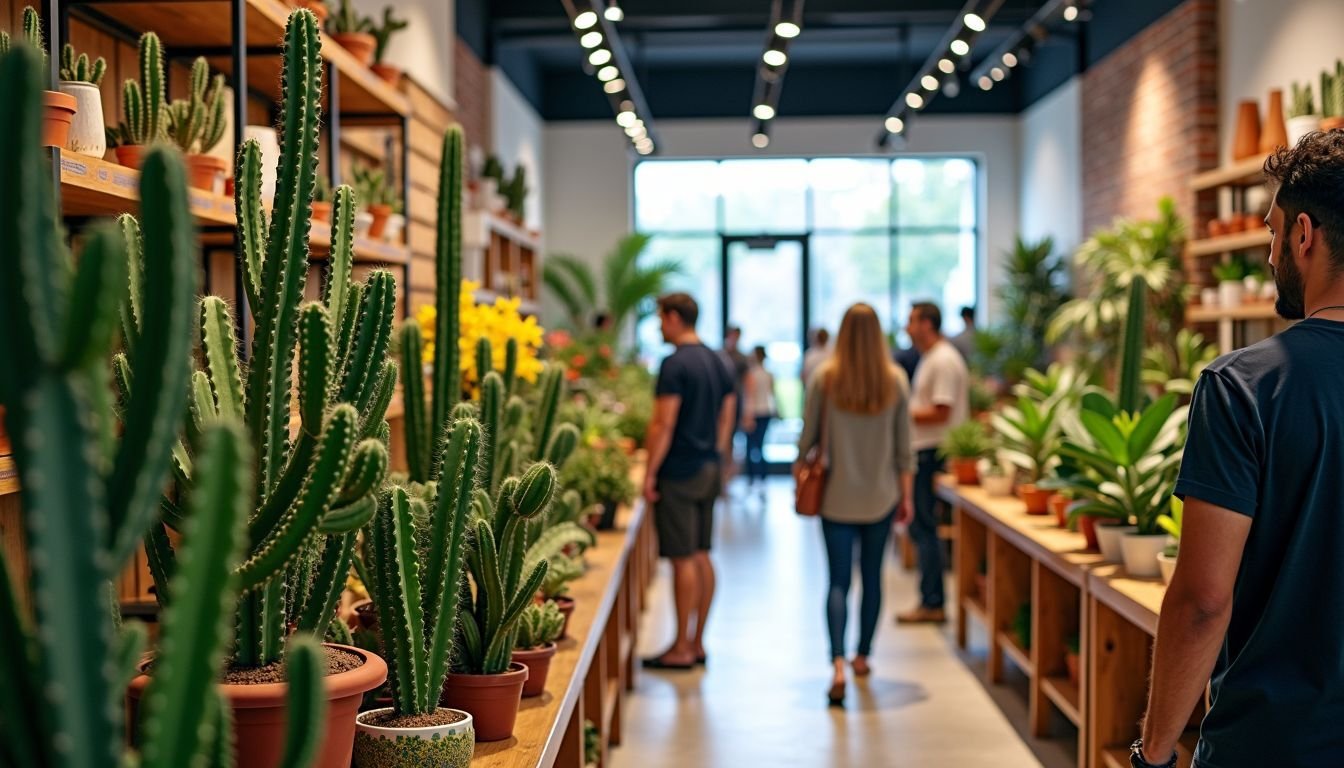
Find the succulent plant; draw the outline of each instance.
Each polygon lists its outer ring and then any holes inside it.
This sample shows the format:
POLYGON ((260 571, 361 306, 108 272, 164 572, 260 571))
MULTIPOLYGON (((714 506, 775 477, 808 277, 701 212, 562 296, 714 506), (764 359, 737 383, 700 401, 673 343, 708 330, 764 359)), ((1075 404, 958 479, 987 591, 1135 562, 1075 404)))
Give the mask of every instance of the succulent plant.
POLYGON ((568 591, 568 584, 582 576, 585 570, 583 562, 577 558, 573 558, 562 555, 552 557, 549 561, 548 571, 541 588, 542 595, 546 598, 551 599, 562 596, 568 591))
POLYGON ((76 58, 74 46, 67 43, 62 47, 61 66, 61 79, 71 81, 86 82, 96 86, 100 85, 106 71, 106 60, 101 56, 91 62, 87 53, 81 53, 76 58))
POLYGON ((369 30, 376 40, 376 45, 374 59, 375 63, 382 63, 387 50, 388 43, 392 35, 408 27, 409 23, 403 19, 396 19, 394 13, 395 9, 391 6, 384 6, 383 17, 381 25, 373 24, 369 30))
POLYGON ((122 110, 122 123, 115 129, 109 130, 109 137, 115 144, 132 145, 147 145, 166 137, 168 119, 166 102, 162 44, 154 32, 146 32, 140 37, 138 45, 139 80, 125 80, 123 87, 122 110))
POLYGON ((192 65, 190 80, 190 91, 187 99, 173 101, 168 105, 167 116, 168 134, 172 141, 184 152, 208 153, 222 139, 226 125, 224 96, 224 79, 222 73, 210 78, 208 63, 204 57, 198 57, 192 65))
POLYGON ((543 605, 532 603, 526 607, 519 622, 515 648, 519 650, 529 650, 542 647, 556 641, 561 635, 565 619, 555 602, 547 600, 543 605))

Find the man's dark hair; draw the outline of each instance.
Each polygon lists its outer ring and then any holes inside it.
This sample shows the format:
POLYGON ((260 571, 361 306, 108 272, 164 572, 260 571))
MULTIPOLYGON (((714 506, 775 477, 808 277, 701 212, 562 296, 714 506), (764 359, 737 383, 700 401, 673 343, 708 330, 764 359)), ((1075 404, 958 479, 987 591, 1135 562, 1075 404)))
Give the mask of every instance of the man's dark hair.
POLYGON ((975 320, 975 306, 963 306, 960 312, 960 315, 964 322, 969 323, 973 323, 975 320))
POLYGON ((730 337, 734 335, 740 335, 742 332, 742 328, 737 325, 729 325, 726 329, 724 334, 726 338, 730 337))
POLYGON ((941 332, 941 322, 942 318, 940 309, 935 303, 928 301, 921 301, 913 304, 912 309, 920 318, 930 322, 935 332, 941 332))
POLYGON ((1344 131, 1312 132, 1299 141, 1295 147, 1281 148, 1267 159, 1264 165, 1264 173, 1271 188, 1277 187, 1276 204, 1284 210, 1286 231, 1275 233, 1286 242, 1300 213, 1306 213, 1314 224, 1324 230, 1323 236, 1329 248, 1333 274, 1344 272, 1344 193, 1344 131))
POLYGON ((694 328, 698 319, 699 311, 697 302, 688 294, 679 292, 665 295, 657 299, 657 306, 660 314, 672 313, 677 315, 687 327, 694 328))

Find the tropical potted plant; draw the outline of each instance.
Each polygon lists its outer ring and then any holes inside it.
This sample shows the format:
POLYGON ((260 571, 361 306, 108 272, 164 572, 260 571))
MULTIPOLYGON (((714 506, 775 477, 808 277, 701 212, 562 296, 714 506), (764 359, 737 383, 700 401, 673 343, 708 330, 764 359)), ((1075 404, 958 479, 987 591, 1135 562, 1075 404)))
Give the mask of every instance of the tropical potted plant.
POLYGON ((535 603, 528 605, 519 624, 512 660, 528 667, 528 676, 522 692, 523 698, 543 695, 551 661, 557 651, 556 641, 560 638, 566 618, 552 600, 540 605, 535 603))
POLYGON ((979 481, 979 461, 993 452, 994 442, 981 422, 974 420, 969 420, 949 430, 939 450, 940 455, 948 461, 949 468, 959 485, 977 485, 979 481))
POLYGON ((1042 365, 1049 352, 1046 335, 1050 318, 1068 299, 1068 265, 1056 253, 1052 237, 1030 242, 1017 236, 1012 249, 1004 254, 1002 270, 1003 283, 996 291, 1002 307, 1002 324, 977 331, 971 363, 974 370, 984 376, 993 376, 1011 385, 1017 383, 1028 369, 1042 365))
POLYGON ((211 79, 207 60, 198 56, 191 69, 189 92, 186 99, 172 100, 167 109, 168 138, 184 152, 189 172, 189 184, 194 188, 217 194, 222 192, 223 179, 227 170, 227 163, 221 158, 208 154, 222 140, 226 124, 223 74, 216 74, 211 79))
POLYGON ((1057 462, 1056 454, 1059 440, 1060 426, 1056 417, 1061 401, 1057 400, 1037 405, 1030 397, 1019 397, 1016 406, 1006 407, 991 417, 991 425, 998 434, 1001 444, 998 456, 1010 462, 1025 474, 1026 482, 1019 485, 1019 494, 1027 506, 1027 514, 1047 515, 1050 491, 1037 485, 1057 462))
POLYGON ((600 508, 601 514, 600 519, 595 527, 600 530, 608 530, 614 527, 616 511, 620 505, 629 501, 635 494, 634 484, 630 478, 631 460, 613 440, 600 446, 590 444, 579 448, 563 468, 560 477, 561 487, 578 492, 582 509, 600 508))
MULTIPOLYGON (((77 110, 77 101, 74 96, 60 91, 47 89, 42 91, 43 114, 41 146, 63 147, 67 144, 69 131, 77 110)), ((40 53, 45 63, 47 55, 47 49, 38 12, 30 6, 25 6, 22 13, 22 40, 27 46, 40 53)), ((10 36, 0 31, 0 55, 7 53, 11 45, 10 36)), ((43 81, 47 82, 48 76, 44 74, 43 81)))
POLYGON ((399 86, 403 73, 401 69, 385 62, 385 57, 388 51, 388 45, 392 35, 408 27, 408 21, 395 18, 393 6, 385 6, 383 12, 382 23, 373 25, 370 31, 376 42, 372 65, 370 67, 375 74, 395 88, 399 86))
POLYGON ((327 34, 366 67, 372 64, 377 41, 372 32, 374 25, 372 18, 358 13, 349 0, 340 0, 340 4, 336 13, 328 18, 325 25, 327 34))
POLYGON ((76 57, 74 47, 67 43, 62 47, 60 91, 76 98, 76 106, 65 148, 76 153, 101 159, 106 151, 106 129, 104 123, 101 94, 99 88, 106 71, 106 60, 101 57, 91 61, 87 53, 81 53, 76 57))
POLYGON ((141 34, 138 45, 139 79, 124 81, 122 95, 122 120, 117 127, 108 129, 108 144, 113 147, 119 164, 135 169, 139 169, 144 148, 167 137, 167 111, 162 44, 154 31, 141 34))
POLYGON ((501 190, 507 199, 507 211, 515 224, 522 225, 525 217, 525 203, 528 192, 526 169, 524 165, 519 164, 516 168, 513 176, 501 190))
POLYGON ((641 256, 652 238, 648 235, 632 234, 623 237, 603 261, 601 281, 602 295, 599 301, 599 279, 587 262, 568 255, 559 254, 547 256, 543 265, 543 282, 565 310, 571 326, 576 329, 592 328, 592 315, 602 306, 611 319, 611 333, 618 337, 627 321, 638 314, 649 299, 663 293, 671 277, 682 274, 682 266, 670 260, 641 265, 641 256))
POLYGON ((1173 496, 1170 500, 1170 509, 1169 514, 1160 515, 1157 520, 1159 525, 1168 535, 1168 542, 1164 549, 1157 556, 1159 568, 1164 583, 1169 584, 1175 570, 1182 527, 1183 503, 1179 498, 1173 496))
POLYGON ((1320 129, 1320 117, 1316 114, 1314 94, 1310 83, 1300 83, 1294 82, 1291 87, 1292 97, 1287 112, 1286 127, 1289 147, 1295 146, 1304 136, 1320 129))
POLYGON ((330 180, 325 175, 318 173, 316 177, 314 200, 312 207, 312 220, 316 222, 325 222, 330 223, 331 219, 333 193, 330 180))
POLYGON ((1166 393, 1174 393, 1183 397, 1192 395, 1195 383, 1204 369, 1216 359, 1218 350, 1212 345, 1207 343, 1202 335, 1189 329, 1182 329, 1176 336, 1174 354, 1163 345, 1153 345, 1144 352, 1144 369, 1142 375, 1144 384, 1166 393))

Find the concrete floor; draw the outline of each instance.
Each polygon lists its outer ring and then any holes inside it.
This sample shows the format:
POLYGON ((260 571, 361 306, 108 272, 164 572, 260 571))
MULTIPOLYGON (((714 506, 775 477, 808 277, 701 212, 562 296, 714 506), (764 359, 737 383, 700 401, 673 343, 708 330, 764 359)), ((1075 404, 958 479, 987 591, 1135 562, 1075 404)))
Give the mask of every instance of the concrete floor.
MULTIPOLYGON (((691 672, 642 672, 627 704, 623 744, 611 751, 611 768, 780 766, 819 767, 920 766, 1061 767, 1075 765, 1076 733, 1062 719, 1055 730, 1065 738, 1042 743, 1025 737, 1025 681, 1020 678, 990 689, 983 683, 985 638, 973 632, 971 654, 959 653, 948 627, 897 628, 891 615, 916 601, 915 579, 889 556, 885 576, 883 617, 875 641, 872 678, 850 686, 845 710, 828 708, 825 696, 830 676, 824 614, 826 566, 818 521, 799 519, 792 511, 792 483, 780 478, 771 482, 763 499, 735 485, 732 499, 720 505, 713 556, 720 580, 707 631, 708 670, 691 672)), ((644 657, 660 653, 670 642, 673 624, 669 571, 665 561, 650 594, 651 602, 643 621, 639 652, 644 657)), ((851 644, 857 619, 855 609, 850 618, 851 644)))

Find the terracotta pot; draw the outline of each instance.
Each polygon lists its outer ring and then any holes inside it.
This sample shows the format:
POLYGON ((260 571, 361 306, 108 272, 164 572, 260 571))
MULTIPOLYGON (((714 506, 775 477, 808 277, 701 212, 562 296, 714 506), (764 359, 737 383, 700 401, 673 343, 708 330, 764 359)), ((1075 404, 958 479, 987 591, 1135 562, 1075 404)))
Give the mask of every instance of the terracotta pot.
POLYGON ((516 662, 510 664, 509 671, 499 675, 448 674, 440 701, 441 705, 465 711, 474 717, 478 741, 499 741, 509 739, 512 735, 520 703, 523 686, 529 675, 528 668, 516 662))
POLYGON ((1026 483, 1019 486, 1019 496, 1026 505, 1027 515, 1046 515, 1049 511, 1048 502, 1051 492, 1047 490, 1038 488, 1034 483, 1026 483))
POLYGON ((103 114, 101 96, 98 86, 87 82, 62 80, 59 85, 60 91, 75 98, 76 104, 75 111, 64 148, 72 152, 86 156, 101 159, 106 152, 106 131, 103 114))
POLYGON ((293 0, 294 7, 309 10, 314 14, 317 20, 320 29, 330 13, 323 0, 293 0))
POLYGON ((955 458, 950 460, 949 464, 956 481, 960 485, 979 485, 978 460, 973 458, 955 458))
POLYGON ((4 427, 4 418, 5 410, 3 406, 0 406, 0 455, 10 454, 11 450, 11 444, 4 427))
POLYGON ((138 170, 141 166, 145 145, 132 144, 117 146, 114 151, 118 163, 126 167, 138 170))
POLYGON ((1228 219, 1224 220, 1224 226, 1228 234, 1243 232, 1245 229, 1245 220, 1240 216, 1235 214, 1228 219))
POLYGON ((512 655, 512 660, 528 668, 528 676, 522 691, 522 697, 533 697, 543 695, 551 661, 557 651, 558 646, 553 642, 539 648, 526 650, 513 650, 512 655))
POLYGON ((362 64, 367 67, 372 63, 376 45, 376 38, 371 34, 360 32, 354 33, 337 33, 329 36, 344 48, 362 64))
POLYGON ((391 711, 388 707, 360 713, 356 721, 356 735, 352 768, 385 768, 389 766, 421 766, 437 768, 468 768, 474 753, 475 739, 474 721, 469 713, 456 710, 464 719, 450 724, 410 728, 397 728, 365 724, 368 718, 391 711))
POLYGON ((369 228, 368 236, 373 239, 377 239, 381 238, 390 216, 392 212, 392 206, 383 204, 373 204, 368 206, 367 210, 372 215, 372 221, 369 228))
POLYGON ((988 598, 987 589, 987 574, 981 573, 976 573, 975 580, 976 593, 982 602, 987 602, 988 598))
POLYGON ((1066 651, 1065 662, 1069 680, 1076 685, 1080 684, 1080 677, 1079 666, 1080 656, 1079 654, 1066 651))
POLYGON ((1078 517, 1079 525, 1079 531, 1083 534, 1085 541, 1085 548, 1090 551, 1099 551, 1099 543, 1097 538, 1096 529, 1098 518, 1090 515, 1081 515, 1078 517))
MULTIPOLYGON (((254 685, 220 684, 221 691, 231 706, 236 765, 252 768, 277 768, 283 756, 286 731, 287 683, 267 683, 254 685)), ((387 678, 387 665, 378 655, 351 646, 324 644, 326 648, 338 649, 360 656, 365 662, 358 668, 326 677, 327 710, 324 736, 318 758, 312 764, 314 768, 347 768, 351 763, 355 732, 355 719, 364 694, 380 686, 387 678)), ((136 709, 150 678, 143 673, 132 680, 128 692, 128 723, 135 723, 136 709)))
POLYGON ((185 158, 188 174, 189 186, 201 190, 216 194, 222 193, 222 182, 227 169, 227 163, 222 159, 214 156, 203 154, 188 154, 185 158))
POLYGON ((43 91, 43 104, 44 108, 42 130, 42 147, 65 147, 76 111, 77 102, 74 96, 56 91, 43 91))
POLYGON ((1243 160, 1259 154, 1260 140, 1260 123, 1257 101, 1243 101, 1239 103, 1237 122, 1234 137, 1232 153, 1235 160, 1243 160))
POLYGON ((1260 152, 1266 154, 1271 153, 1280 148, 1288 146, 1288 140, 1283 108, 1283 93, 1281 89, 1271 89, 1269 93, 1267 111, 1260 138, 1260 152))
POLYGON ((1071 500, 1062 494, 1054 493, 1048 498, 1048 508, 1055 516, 1058 528, 1064 529, 1068 527, 1068 510, 1071 500))
POLYGON ((1220 237, 1227 234, 1226 225, 1220 220, 1215 219, 1208 222, 1207 226, 1208 236, 1211 238, 1220 237))
POLYGON ((332 203, 328 202, 315 202, 312 203, 312 221, 331 222, 332 203))
POLYGON ((569 637, 568 632, 568 626, 569 620, 575 608, 575 602, 574 598, 567 596, 558 596, 549 599, 554 601, 564 617, 560 639, 565 639, 569 637))
POLYGON ((403 74, 403 69, 394 66, 380 63, 374 63, 369 67, 375 74, 394 88, 399 87, 403 74))
POLYGON ((1320 131, 1330 131, 1344 129, 1344 117, 1328 117, 1320 119, 1320 131))
POLYGON ((1264 218, 1263 215, 1255 213, 1244 213, 1241 217, 1243 230, 1249 232, 1257 231, 1265 228, 1264 218))

